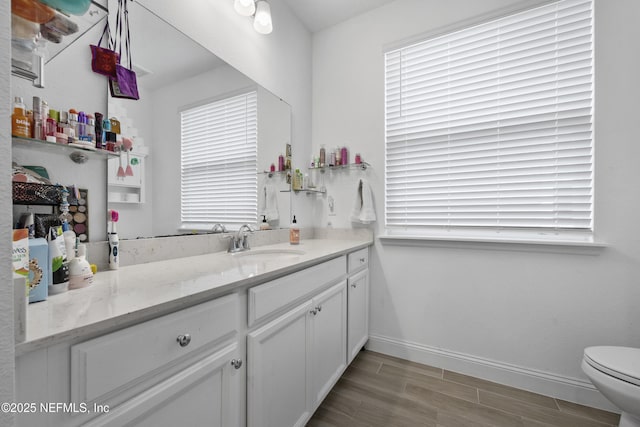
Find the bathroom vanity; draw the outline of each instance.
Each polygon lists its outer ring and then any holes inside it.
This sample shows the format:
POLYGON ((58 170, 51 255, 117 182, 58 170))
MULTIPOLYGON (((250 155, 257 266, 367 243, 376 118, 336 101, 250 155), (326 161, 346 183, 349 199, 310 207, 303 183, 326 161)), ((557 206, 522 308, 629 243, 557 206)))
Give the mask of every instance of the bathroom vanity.
POLYGON ((305 424, 368 338, 368 265, 370 238, 349 240, 309 239, 294 249, 286 243, 264 246, 234 255, 223 252, 130 266, 98 274, 92 287, 69 292, 29 306, 27 340, 16 347, 16 402, 37 403, 37 411, 18 415, 18 426, 79 425, 102 426, 143 425, 179 425, 187 419, 191 425, 248 426, 299 426, 305 424), (39 404, 47 404, 48 414, 39 404))

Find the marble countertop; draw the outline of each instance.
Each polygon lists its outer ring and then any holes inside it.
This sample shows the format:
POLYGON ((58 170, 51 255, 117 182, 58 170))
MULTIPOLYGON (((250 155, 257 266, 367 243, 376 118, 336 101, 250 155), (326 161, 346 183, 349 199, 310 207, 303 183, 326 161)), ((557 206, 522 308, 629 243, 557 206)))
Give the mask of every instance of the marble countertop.
POLYGON ((242 287, 248 287, 280 277, 372 244, 371 239, 308 239, 295 246, 285 243, 281 243, 257 247, 251 250, 302 250, 305 254, 287 254, 281 257, 237 256, 222 252, 121 267, 117 270, 96 273, 92 286, 50 296, 46 301, 30 304, 27 310, 26 340, 16 345, 16 355, 61 342, 65 340, 92 336, 143 321, 211 299, 242 287))

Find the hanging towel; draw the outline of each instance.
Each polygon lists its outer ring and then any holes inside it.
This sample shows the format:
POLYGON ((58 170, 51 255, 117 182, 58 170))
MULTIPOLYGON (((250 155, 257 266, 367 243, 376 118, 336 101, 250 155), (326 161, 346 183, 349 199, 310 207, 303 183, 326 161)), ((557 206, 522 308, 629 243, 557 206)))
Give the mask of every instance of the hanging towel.
POLYGON ((279 219, 277 196, 277 192, 275 186, 270 183, 265 183, 265 184, 260 191, 259 203, 259 207, 258 212, 260 216, 264 215, 268 221, 274 221, 279 219))
POLYGON ((353 209, 351 216, 351 221, 366 224, 368 224, 376 221, 376 216, 373 203, 373 198, 371 188, 368 182, 361 178, 358 182, 356 196, 353 209))

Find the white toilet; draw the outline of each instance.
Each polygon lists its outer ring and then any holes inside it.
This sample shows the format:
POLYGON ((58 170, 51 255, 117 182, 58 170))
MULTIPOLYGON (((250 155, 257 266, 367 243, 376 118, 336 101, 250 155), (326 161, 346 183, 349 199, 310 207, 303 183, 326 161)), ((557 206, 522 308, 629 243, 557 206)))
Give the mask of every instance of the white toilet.
POLYGON ((582 369, 594 385, 605 397, 622 410, 619 427, 640 427, 640 348, 635 348, 608 346, 597 346, 585 348, 582 364, 582 369))

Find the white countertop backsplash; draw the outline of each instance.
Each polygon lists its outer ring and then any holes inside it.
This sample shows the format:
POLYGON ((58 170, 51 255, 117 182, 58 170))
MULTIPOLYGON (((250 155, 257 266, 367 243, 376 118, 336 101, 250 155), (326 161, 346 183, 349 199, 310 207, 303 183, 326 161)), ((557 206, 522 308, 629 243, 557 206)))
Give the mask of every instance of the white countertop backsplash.
MULTIPOLYGON (((372 244, 373 236, 371 230, 333 230, 316 233, 323 238, 313 238, 314 230, 304 232, 300 245, 294 246, 288 244, 288 229, 255 233, 250 238, 252 248, 283 249, 301 249, 305 254, 265 260, 259 257, 235 257, 225 252, 229 242, 217 234, 122 241, 121 248, 122 259, 120 270, 103 270, 97 273, 91 286, 51 296, 45 301, 30 304, 27 310, 27 327, 26 340, 16 345, 17 355, 65 340, 105 333, 123 326, 143 321, 202 302, 244 286, 252 286, 302 269, 315 264, 372 244)), ((93 263, 97 253, 89 253, 90 259, 93 263)))

